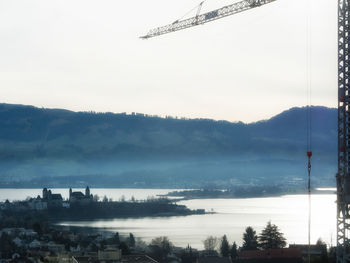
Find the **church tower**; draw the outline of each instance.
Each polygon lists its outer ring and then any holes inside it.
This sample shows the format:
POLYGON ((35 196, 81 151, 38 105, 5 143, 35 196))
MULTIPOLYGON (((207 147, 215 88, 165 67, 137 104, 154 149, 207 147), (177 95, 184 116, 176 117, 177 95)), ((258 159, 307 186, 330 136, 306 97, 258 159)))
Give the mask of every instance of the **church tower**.
POLYGON ((48 199, 48 193, 47 188, 44 188, 43 191, 42 196, 43 194, 43 199, 48 199))
POLYGON ((86 197, 90 197, 90 190, 88 186, 87 186, 85 190, 85 195, 86 197))

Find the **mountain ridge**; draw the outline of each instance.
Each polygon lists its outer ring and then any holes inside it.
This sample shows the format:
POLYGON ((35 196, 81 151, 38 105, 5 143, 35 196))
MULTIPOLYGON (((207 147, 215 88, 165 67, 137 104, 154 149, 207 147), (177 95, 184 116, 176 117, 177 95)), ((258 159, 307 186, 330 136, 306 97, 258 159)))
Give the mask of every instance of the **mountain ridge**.
MULTIPOLYGON (((193 186, 214 183, 236 182, 250 183, 266 177, 267 183, 271 183, 283 172, 289 184, 303 172, 304 166, 300 164, 305 156, 306 134, 306 108, 291 108, 269 119, 251 123, 220 121, 208 119, 192 119, 152 116, 142 114, 77 112, 59 109, 45 109, 32 106, 8 104, 0 104, 0 165, 0 185, 12 182, 31 182, 49 177, 53 184, 65 177, 68 184, 74 182, 76 178, 85 183, 84 179, 99 174, 120 185, 169 186, 193 186)), ((336 127, 337 110, 321 106, 312 106, 313 145, 315 169, 320 175, 319 184, 334 185, 333 173, 335 173, 337 137, 336 127)))

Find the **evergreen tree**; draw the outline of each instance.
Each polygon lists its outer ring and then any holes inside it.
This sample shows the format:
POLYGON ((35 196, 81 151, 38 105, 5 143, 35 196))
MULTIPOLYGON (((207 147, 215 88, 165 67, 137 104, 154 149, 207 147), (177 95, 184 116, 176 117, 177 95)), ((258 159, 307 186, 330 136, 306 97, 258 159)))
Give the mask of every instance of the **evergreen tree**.
POLYGON ((258 248, 258 240, 257 242, 258 236, 257 238, 256 231, 250 226, 249 225, 246 229, 244 234, 243 235, 243 241, 242 250, 257 250, 258 248))
POLYGON ((100 243, 100 249, 103 250, 106 248, 107 244, 108 243, 104 240, 103 239, 100 243))
POLYGON ((222 238, 220 248, 220 252, 223 257, 228 257, 229 255, 229 244, 226 236, 225 234, 222 238))
POLYGON ((119 249, 121 249, 122 253, 122 255, 128 255, 130 254, 130 250, 128 246, 125 242, 121 242, 119 245, 119 249))
POLYGON ((0 251, 2 258, 11 258, 12 254, 17 250, 17 247, 11 239, 10 236, 3 232, 0 238, 0 251))
POLYGON ((259 246, 263 249, 271 249, 282 248, 286 246, 286 240, 283 235, 279 230, 277 226, 273 224, 272 225, 270 220, 262 231, 259 237, 259 246))
POLYGON ((129 243, 130 247, 135 247, 135 242, 136 244, 135 240, 134 235, 131 233, 130 232, 129 239, 129 243))
POLYGON ((91 243, 90 248, 92 252, 98 252, 99 248, 98 247, 95 243, 91 243))
POLYGON ((119 234, 120 233, 116 232, 113 238, 115 243, 118 245, 120 244, 120 239, 119 234))
POLYGON ((230 250, 230 255, 232 259, 237 259, 238 255, 237 243, 236 245, 235 241, 232 245, 232 246, 230 250))
POLYGON ((42 228, 39 222, 35 222, 32 226, 34 231, 37 232, 40 237, 43 233, 42 228))
POLYGON ((324 262, 329 262, 327 250, 327 246, 325 242, 320 238, 319 238, 316 243, 316 247, 321 251, 321 257, 319 262, 323 263, 324 262))

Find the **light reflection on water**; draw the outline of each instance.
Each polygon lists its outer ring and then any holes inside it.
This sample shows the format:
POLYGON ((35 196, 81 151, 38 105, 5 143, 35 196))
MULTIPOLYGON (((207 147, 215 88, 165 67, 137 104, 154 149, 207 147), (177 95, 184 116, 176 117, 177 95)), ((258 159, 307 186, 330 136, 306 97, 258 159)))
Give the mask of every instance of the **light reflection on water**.
MULTIPOLYGON (((178 202, 194 209, 203 208, 209 211, 213 209, 217 214, 196 215, 183 217, 152 217, 133 219, 123 219, 88 221, 61 222, 60 225, 81 226, 101 228, 127 235, 131 232, 147 241, 155 237, 164 235, 168 236, 175 245, 184 246, 188 244, 196 248, 203 248, 203 241, 208 235, 221 236, 226 234, 231 242, 235 241, 240 244, 245 227, 252 226, 259 233, 269 220, 280 228, 289 243, 307 243, 308 202, 307 195, 287 195, 282 197, 235 199, 201 199, 178 202)), ((329 244, 335 244, 336 232, 336 207, 335 203, 336 195, 332 194, 312 195, 312 243, 320 237, 329 244)), ((91 189, 92 194, 105 195, 118 201, 123 194, 128 201, 133 195, 136 199, 145 199, 149 196, 155 196, 159 194, 165 194, 173 190, 167 189, 91 189)), ((0 201, 8 200, 22 200, 29 196, 33 197, 41 193, 41 189, 0 189, 0 201)), ((68 189, 53 189, 53 193, 61 193, 64 198, 68 198, 68 189)), ((82 191, 85 189, 72 189, 82 191)))
MULTIPOLYGON (((175 245, 182 246, 189 244, 193 247, 198 248, 203 248, 203 240, 209 235, 218 236, 227 235, 230 241, 240 244, 245 227, 252 226, 259 233, 270 219, 273 223, 279 226, 280 230, 284 233, 288 243, 307 243, 308 205, 307 195, 287 195, 282 197, 235 199, 201 199, 178 202, 194 209, 203 208, 209 211, 213 209, 216 214, 197 215, 182 217, 151 217, 135 219, 123 219, 88 221, 70 222, 61 222, 60 225, 82 226, 102 228, 106 228, 112 231, 127 234, 131 232, 136 236, 148 241, 155 237, 164 235, 168 236, 175 245)), ((311 239, 314 243, 318 238, 322 238, 327 244, 335 243, 336 228, 336 204, 335 206, 336 195, 316 195, 312 196, 312 222, 311 239)))

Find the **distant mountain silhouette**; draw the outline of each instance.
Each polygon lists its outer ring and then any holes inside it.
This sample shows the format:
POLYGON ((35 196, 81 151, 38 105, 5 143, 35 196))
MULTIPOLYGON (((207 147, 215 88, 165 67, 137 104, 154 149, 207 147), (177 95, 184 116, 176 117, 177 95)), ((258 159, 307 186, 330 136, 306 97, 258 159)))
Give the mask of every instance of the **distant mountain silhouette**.
MULTIPOLYGON (((165 118, 135 114, 125 114, 78 112, 56 109, 45 109, 22 105, 0 104, 0 181, 2 185, 22 184, 43 185, 81 184, 90 183, 102 186, 101 180, 96 180, 96 176, 107 178, 103 182, 112 186, 176 187, 197 186, 214 183, 217 185, 230 183, 234 184, 273 183, 293 184, 302 181, 305 175, 306 129, 306 108, 292 108, 270 119, 249 124, 203 119, 187 119, 165 118)), ((321 185, 331 185, 335 174, 337 138, 337 110, 324 107, 312 107, 312 134, 313 160, 315 175, 315 183, 321 185)))

